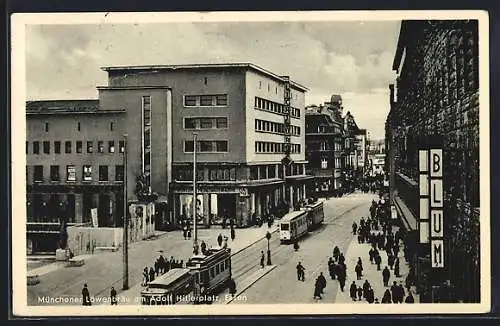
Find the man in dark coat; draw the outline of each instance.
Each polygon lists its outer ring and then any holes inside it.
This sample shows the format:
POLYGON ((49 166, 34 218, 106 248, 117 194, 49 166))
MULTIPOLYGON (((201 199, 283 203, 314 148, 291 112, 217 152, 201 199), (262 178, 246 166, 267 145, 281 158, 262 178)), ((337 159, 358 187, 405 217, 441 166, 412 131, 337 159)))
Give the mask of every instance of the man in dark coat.
POLYGON ((362 288, 359 286, 358 286, 357 290, 358 300, 360 301, 362 300, 363 292, 362 288))
POLYGON ((343 264, 338 264, 337 270, 336 275, 337 273, 337 278, 339 281, 339 283, 342 293, 344 290, 346 279, 346 265, 342 263, 343 264))
POLYGON ((357 227, 358 227, 355 221, 354 223, 353 221, 352 228, 353 235, 356 235, 357 231, 357 227))
POLYGON ((391 254, 389 254, 388 259, 388 264, 391 270, 393 269, 394 264, 395 260, 395 256, 391 254))
POLYGON ((233 278, 232 277, 229 281, 228 287, 228 291, 233 298, 236 293, 236 284, 233 278))
POLYGON ((367 302, 371 304, 374 303, 374 291, 371 287, 371 285, 367 292, 367 296, 366 298, 367 302))
POLYGON ((265 258, 264 251, 261 251, 261 255, 260 262, 261 268, 265 268, 264 267, 265 258))
POLYGON ((82 304, 85 306, 89 306, 91 305, 91 301, 89 292, 87 284, 84 284, 84 286, 82 290, 82 294, 83 300, 82 304))
POLYGON ((166 273, 166 271, 165 258, 160 253, 159 260, 158 258, 160 273, 162 274, 166 273))
POLYGON ((326 286, 326 279, 323 274, 323 272, 320 272, 320 275, 318 277, 319 284, 321 292, 322 293, 324 293, 324 290, 326 286))
POLYGON ((362 269, 363 271, 362 265, 358 263, 355 268, 355 272, 357 277, 357 280, 361 280, 362 274, 362 269))
POLYGON ((392 299, 393 303, 398 303, 398 299, 399 289, 395 280, 390 288, 392 299))
POLYGON ((340 255, 340 251, 338 247, 339 246, 335 246, 333 250, 333 256, 335 261, 337 261, 338 260, 340 255))
POLYGON ((219 246, 219 247, 223 245, 222 244, 223 239, 221 234, 219 234, 217 238, 217 242, 219 246))
POLYGON ((110 295, 111 301, 111 305, 117 305, 117 297, 116 299, 117 294, 116 289, 115 291, 114 287, 111 287, 110 295))
POLYGON ((377 270, 379 271, 381 270, 380 266, 382 261, 381 255, 379 254, 375 256, 375 262, 377 265, 377 270))
POLYGON ((388 285, 388 284, 390 277, 390 272, 387 266, 386 266, 383 271, 382 273, 383 279, 383 283, 386 288, 388 285))
POLYGON ((320 298, 318 299, 322 299, 321 294, 321 286, 320 282, 319 277, 316 279, 314 293, 313 299, 320 298))
POLYGON ((355 281, 353 281, 350 287, 350 296, 353 301, 356 301, 357 291, 357 287, 355 283, 355 281))
POLYGON ((365 280, 364 284, 363 282, 363 288, 362 286, 363 292, 363 296, 366 300, 367 299, 368 293, 368 291, 370 288, 371 287, 369 282, 367 281, 369 280, 365 280))
POLYGON ((332 257, 329 257, 328 264, 328 266, 329 274, 332 280, 335 280, 335 262, 334 262, 332 257))
POLYGON ((399 303, 403 303, 404 298, 405 296, 405 292, 402 282, 400 282, 398 286, 398 301, 399 303))
POLYGON ((298 280, 300 281, 304 281, 305 279, 304 270, 306 269, 302 266, 301 262, 299 262, 296 267, 297 275, 298 280))
POLYGON ((235 237, 235 230, 233 226, 231 228, 230 234, 231 232, 230 237, 231 235, 231 240, 234 241, 235 237))
POLYGON ((369 256, 371 264, 375 263, 374 262, 374 250, 372 246, 369 251, 369 256))
POLYGON ((206 253, 207 247, 206 243, 202 240, 201 244, 200 245, 201 251, 204 256, 206 253))
POLYGON ((396 258, 394 268, 394 272, 396 277, 400 277, 400 267, 399 258, 396 258))
POLYGON ((149 281, 152 282, 154 281, 155 277, 155 272, 153 268, 151 267, 150 266, 149 275, 149 281))
POLYGON ((405 303, 411 303, 411 304, 415 302, 411 292, 410 292, 406 298, 405 301, 405 303))

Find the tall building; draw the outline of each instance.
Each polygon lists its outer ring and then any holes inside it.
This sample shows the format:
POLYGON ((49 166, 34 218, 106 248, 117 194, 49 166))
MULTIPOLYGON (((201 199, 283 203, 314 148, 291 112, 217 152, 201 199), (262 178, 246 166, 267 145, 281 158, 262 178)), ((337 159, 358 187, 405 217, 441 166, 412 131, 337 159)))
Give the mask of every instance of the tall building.
MULTIPOLYGON (((304 96, 307 88, 297 83, 252 64, 216 64, 194 65, 106 67, 109 78, 109 88, 133 89, 147 87, 168 87, 172 89, 172 142, 170 147, 165 143, 165 151, 170 150, 172 166, 172 178, 169 189, 172 214, 175 223, 184 218, 193 218, 192 205, 193 151, 196 146, 197 156, 197 183, 196 214, 198 223, 203 224, 219 223, 222 218, 235 218, 237 226, 251 225, 253 217, 266 215, 284 206, 293 207, 306 196, 306 184, 310 178, 305 173, 305 127, 304 96), (290 164, 281 164, 285 156, 289 157, 290 164), (193 132, 198 132, 196 145, 193 138, 193 132)), ((109 105, 120 103, 126 96, 109 99, 109 105)), ((152 104, 152 111, 163 110, 163 104, 152 104)), ((167 165, 158 167, 165 170, 167 165)))
POLYGON ((341 113, 341 97, 339 102, 335 102, 339 96, 334 95, 331 102, 327 102, 325 106, 311 106, 306 108, 306 158, 308 162, 307 169, 307 173, 314 176, 314 180, 313 191, 327 195, 338 193, 342 187, 342 178, 343 123, 341 113))
POLYGON ((393 67, 398 74, 396 86, 390 84, 391 98, 391 107, 386 123, 386 147, 388 155, 387 164, 390 175, 391 196, 399 211, 410 227, 414 242, 418 243, 418 218, 420 213, 419 200, 419 148, 426 145, 424 141, 429 136, 442 139, 443 152, 443 187, 444 195, 443 212, 446 223, 444 229, 445 266, 442 274, 437 274, 431 267, 429 246, 422 252, 418 244, 412 251, 412 264, 418 280, 417 285, 422 303, 436 300, 435 286, 440 286, 433 275, 440 275, 439 281, 450 282, 452 295, 442 296, 437 300, 446 301, 480 302, 479 249, 479 90, 478 24, 476 20, 451 21, 402 21, 393 67))

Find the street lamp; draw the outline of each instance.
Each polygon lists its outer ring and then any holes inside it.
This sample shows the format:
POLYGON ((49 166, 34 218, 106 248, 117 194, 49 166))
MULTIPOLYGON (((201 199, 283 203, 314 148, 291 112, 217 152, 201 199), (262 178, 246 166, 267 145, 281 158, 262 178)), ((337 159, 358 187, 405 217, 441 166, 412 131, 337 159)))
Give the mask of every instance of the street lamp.
POLYGON ((197 238, 197 219, 196 217, 197 209, 196 176, 196 158, 197 138, 198 134, 197 132, 193 132, 193 201, 193 208, 192 212, 193 216, 193 252, 196 256, 199 252, 199 250, 197 238))
POLYGON ((128 220, 128 214, 127 210, 128 206, 127 201, 128 201, 127 192, 127 140, 128 134, 126 133, 123 135, 124 139, 124 147, 123 151, 124 159, 124 181, 123 192, 124 190, 123 199, 123 259, 123 290, 127 290, 129 288, 128 281, 128 220))
POLYGON ((270 244, 271 233, 268 231, 266 234, 267 243, 268 247, 267 252, 267 266, 272 265, 271 261, 271 257, 270 244))

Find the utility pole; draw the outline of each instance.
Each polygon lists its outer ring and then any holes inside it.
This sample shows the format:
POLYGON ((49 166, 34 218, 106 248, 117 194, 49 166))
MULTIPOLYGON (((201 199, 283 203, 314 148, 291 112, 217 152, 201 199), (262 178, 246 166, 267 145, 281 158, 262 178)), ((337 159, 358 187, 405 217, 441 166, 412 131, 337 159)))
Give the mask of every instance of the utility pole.
POLYGON ((129 225, 128 218, 128 211, 127 182, 128 178, 127 177, 128 173, 127 168, 127 140, 128 134, 126 133, 123 135, 124 139, 124 148, 123 152, 124 158, 124 185, 123 190, 124 188, 123 201, 123 290, 127 290, 129 288, 128 279, 128 223, 129 225))
POLYGON ((197 211, 197 207, 196 176, 196 159, 197 139, 198 133, 194 131, 193 136, 193 233, 194 231, 193 238, 193 248, 194 254, 198 254, 197 228, 197 219, 196 215, 197 211))

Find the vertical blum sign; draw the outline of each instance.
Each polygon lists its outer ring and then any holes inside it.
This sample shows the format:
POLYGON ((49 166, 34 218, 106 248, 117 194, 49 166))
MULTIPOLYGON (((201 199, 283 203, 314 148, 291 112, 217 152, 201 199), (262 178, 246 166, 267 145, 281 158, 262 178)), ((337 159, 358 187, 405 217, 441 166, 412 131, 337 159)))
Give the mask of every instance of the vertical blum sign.
POLYGON ((429 157, 429 172, 430 210, 430 229, 431 251, 431 264, 432 268, 444 268, 444 238, 443 199, 443 154, 442 149, 431 149, 429 157))
POLYGON ((419 152, 419 225, 420 243, 425 244, 430 242, 429 221, 429 209, 430 205, 429 184, 429 151, 426 149, 424 150, 420 149, 419 152))

